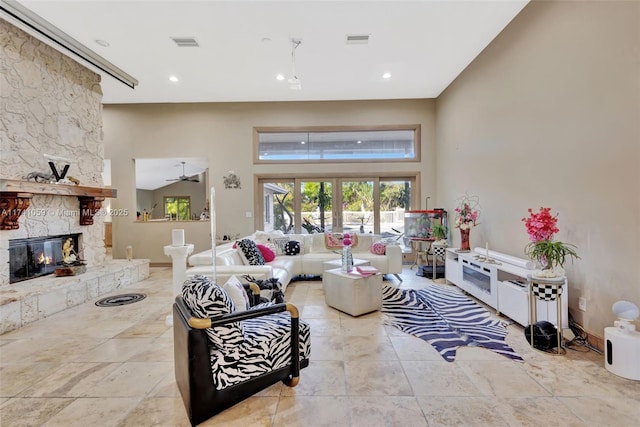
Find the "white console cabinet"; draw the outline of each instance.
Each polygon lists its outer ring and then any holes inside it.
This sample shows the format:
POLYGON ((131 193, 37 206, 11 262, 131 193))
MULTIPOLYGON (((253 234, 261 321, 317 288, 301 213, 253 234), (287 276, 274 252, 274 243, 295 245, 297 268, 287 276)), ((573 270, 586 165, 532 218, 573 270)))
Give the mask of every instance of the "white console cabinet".
MULTIPOLYGON (((488 263, 483 261, 475 252, 457 252, 455 248, 448 248, 446 255, 446 277, 447 283, 452 283, 476 298, 495 309, 500 314, 507 316, 516 322, 524 326, 529 324, 529 278, 534 271, 500 260, 488 263)), ((537 300, 537 321, 546 320, 557 326, 556 305, 555 301, 545 301, 537 300)), ((561 307, 563 328, 568 328, 568 285, 566 279, 562 288, 561 307)))

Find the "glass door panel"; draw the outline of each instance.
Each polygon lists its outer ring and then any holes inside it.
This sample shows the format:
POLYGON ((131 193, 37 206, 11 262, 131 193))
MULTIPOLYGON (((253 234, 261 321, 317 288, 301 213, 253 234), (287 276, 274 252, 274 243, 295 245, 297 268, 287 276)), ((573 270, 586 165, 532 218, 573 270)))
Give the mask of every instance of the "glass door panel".
POLYGON ((340 180, 340 186, 341 192, 340 196, 342 212, 340 216, 342 220, 341 224, 343 232, 375 233, 376 215, 374 205, 374 187, 375 181, 371 180, 340 180))
POLYGON ((380 233, 382 237, 399 237, 402 235, 404 226, 404 212, 411 209, 411 181, 407 180, 381 180, 379 192, 380 196, 380 233))
POLYGON ((333 213, 333 194, 334 186, 332 180, 322 181, 316 181, 302 180, 300 183, 300 200, 301 226, 302 230, 310 234, 324 231, 331 232, 334 228, 333 213))
POLYGON ((294 187, 294 182, 277 182, 262 182, 263 200, 263 226, 262 230, 267 231, 279 230, 286 234, 295 233, 294 187))

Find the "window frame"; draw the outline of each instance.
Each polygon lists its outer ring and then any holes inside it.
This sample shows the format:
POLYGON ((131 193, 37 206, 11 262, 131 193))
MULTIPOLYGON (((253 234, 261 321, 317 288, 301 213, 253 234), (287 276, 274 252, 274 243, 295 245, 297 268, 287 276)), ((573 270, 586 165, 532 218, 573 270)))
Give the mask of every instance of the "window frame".
POLYGON ((312 164, 349 163, 386 163, 421 162, 421 124, 410 124, 408 125, 381 125, 359 126, 316 126, 294 127, 253 127, 253 164, 302 164, 307 163, 312 164), (412 158, 376 158, 354 159, 293 159, 289 160, 277 159, 270 160, 260 159, 259 140, 260 133, 296 133, 315 132, 319 133, 323 132, 386 131, 397 131, 399 130, 414 131, 414 152, 415 156, 412 158))
MULTIPOLYGON (((374 234, 380 234, 380 198, 379 194, 381 182, 403 180, 411 181, 411 210, 420 209, 420 193, 421 173, 417 171, 406 171, 408 172, 356 173, 310 173, 254 174, 254 192, 257 196, 254 205, 254 211, 262 214, 254 216, 254 228, 260 231, 265 225, 261 222, 264 217, 262 201, 264 200, 263 182, 292 181, 295 189, 300 189, 300 182, 321 180, 334 182, 335 188, 343 180, 361 180, 374 181, 374 208, 378 213, 374 219, 374 234)), ((294 233, 302 233, 301 225, 302 221, 299 197, 294 197, 294 233)), ((341 203, 338 199, 333 203, 341 203)))
POLYGON ((192 214, 191 200, 191 196, 163 196, 163 208, 165 219, 168 214, 167 211, 167 199, 175 199, 177 204, 176 208, 177 208, 176 220, 182 221, 191 220, 192 214), (184 202, 185 200, 188 204, 188 219, 179 219, 177 218, 180 208, 181 201, 184 202))

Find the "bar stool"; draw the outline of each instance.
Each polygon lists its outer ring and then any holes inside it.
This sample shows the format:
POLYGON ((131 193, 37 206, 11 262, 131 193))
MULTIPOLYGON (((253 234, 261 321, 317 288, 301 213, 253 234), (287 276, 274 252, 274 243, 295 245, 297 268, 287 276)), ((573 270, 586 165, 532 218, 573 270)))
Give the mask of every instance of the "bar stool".
POLYGON ((562 307, 561 301, 563 288, 566 282, 566 277, 550 278, 541 278, 528 275, 529 302, 530 306, 529 315, 530 341, 530 345, 534 347, 534 325, 537 321, 537 300, 546 301, 556 301, 556 308, 557 348, 557 354, 562 354, 564 351, 564 347, 562 347, 563 340, 562 307))

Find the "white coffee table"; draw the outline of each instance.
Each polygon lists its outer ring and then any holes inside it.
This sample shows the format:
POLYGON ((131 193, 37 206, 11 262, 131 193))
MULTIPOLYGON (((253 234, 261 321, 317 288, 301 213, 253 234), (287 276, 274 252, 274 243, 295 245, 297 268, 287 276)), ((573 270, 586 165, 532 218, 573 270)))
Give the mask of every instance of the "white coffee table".
MULTIPOLYGON (((342 264, 341 258, 340 258, 329 261, 326 261, 323 263, 324 271, 331 270, 329 269, 341 268, 342 264)), ((360 266, 370 265, 370 261, 362 259, 354 258, 353 259, 353 267, 360 266)))
POLYGON ((379 310, 382 306, 382 274, 376 274, 368 277, 364 277, 354 273, 348 273, 342 272, 340 268, 325 270, 323 277, 323 285, 326 304, 352 316, 357 316, 374 311, 379 310))

